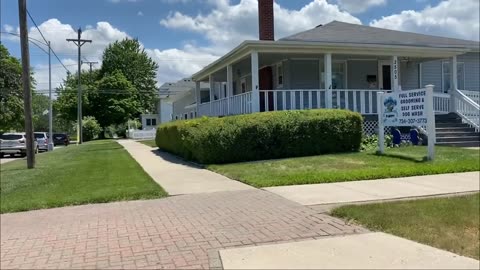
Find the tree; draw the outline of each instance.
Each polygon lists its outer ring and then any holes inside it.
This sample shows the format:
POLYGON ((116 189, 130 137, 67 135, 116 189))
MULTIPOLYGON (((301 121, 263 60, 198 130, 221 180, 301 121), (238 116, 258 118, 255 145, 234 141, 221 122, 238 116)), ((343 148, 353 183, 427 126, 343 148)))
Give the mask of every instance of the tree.
POLYGON ((93 114, 103 129, 111 125, 117 125, 126 123, 131 118, 141 113, 140 105, 135 96, 136 91, 132 84, 125 78, 121 71, 117 70, 109 75, 105 75, 97 84, 97 90, 91 92, 89 103, 93 114))
POLYGON ((140 106, 139 114, 135 116, 138 117, 140 113, 148 111, 152 112, 155 110, 158 99, 158 90, 156 86, 156 73, 158 69, 158 65, 149 57, 137 39, 129 39, 127 38, 121 41, 117 41, 107 47, 103 54, 102 67, 100 71, 100 76, 102 77, 106 75, 112 74, 117 70, 123 74, 127 80, 131 82, 133 86, 136 90, 135 97, 140 106))
MULTIPOLYGON (((73 121, 77 121, 78 87, 78 74, 69 74, 61 86, 56 89, 57 97, 53 105, 54 106, 54 110, 61 119, 72 122, 73 121)), ((97 88, 97 81, 99 77, 97 69, 96 71, 90 72, 82 71, 81 78, 82 86, 82 99, 83 115, 94 115, 91 109, 90 102, 93 92, 95 92, 97 88)))
POLYGON ((7 49, 0 43, 0 131, 5 131, 11 129, 16 129, 23 130, 23 96, 21 80, 22 72, 21 65, 17 58, 11 56, 7 49))
POLYGON ((48 117, 49 109, 49 97, 48 97, 44 95, 33 92, 32 95, 33 122, 35 132, 36 131, 48 131, 49 127, 49 121, 48 117))
MULTIPOLYGON (((97 138, 101 132, 101 127, 96 119, 92 116, 84 116, 82 120, 82 133, 84 141, 89 141, 93 140, 97 138)), ((76 124, 75 127, 77 126, 76 124)))

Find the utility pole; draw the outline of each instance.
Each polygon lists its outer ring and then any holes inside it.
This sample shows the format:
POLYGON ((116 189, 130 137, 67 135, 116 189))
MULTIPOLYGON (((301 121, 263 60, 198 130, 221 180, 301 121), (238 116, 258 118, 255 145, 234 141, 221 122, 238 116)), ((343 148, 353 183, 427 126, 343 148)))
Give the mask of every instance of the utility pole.
POLYGON ((51 44, 49 40, 48 42, 48 49, 49 73, 49 134, 48 147, 48 151, 53 151, 54 147, 53 138, 53 107, 52 94, 51 75, 51 44))
POLYGON ((78 35, 77 39, 65 39, 69 42, 73 42, 78 48, 78 96, 77 115, 78 119, 77 138, 77 144, 82 144, 83 140, 82 131, 82 101, 81 80, 81 48, 86 42, 91 43, 92 41, 93 40, 89 40, 81 39, 81 38, 82 31, 80 27, 77 31, 78 35))
POLYGON ((98 62, 86 61, 82 61, 82 64, 88 64, 90 68, 90 73, 92 73, 93 69, 93 65, 98 64, 98 62))
POLYGON ((31 169, 35 167, 34 137, 33 131, 32 110, 32 96, 31 92, 30 69, 28 29, 27 28, 27 13, 26 0, 18 0, 19 12, 20 39, 21 45, 22 71, 22 81, 24 100, 25 127, 26 137, 27 159, 27 168, 31 169))

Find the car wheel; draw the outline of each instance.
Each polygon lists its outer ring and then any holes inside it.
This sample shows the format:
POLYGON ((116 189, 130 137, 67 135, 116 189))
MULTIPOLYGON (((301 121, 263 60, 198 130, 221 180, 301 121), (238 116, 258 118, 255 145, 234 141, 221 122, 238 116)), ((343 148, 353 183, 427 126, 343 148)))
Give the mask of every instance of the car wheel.
POLYGON ((4 157, 4 153, 0 153, 0 158, 3 158, 4 157))

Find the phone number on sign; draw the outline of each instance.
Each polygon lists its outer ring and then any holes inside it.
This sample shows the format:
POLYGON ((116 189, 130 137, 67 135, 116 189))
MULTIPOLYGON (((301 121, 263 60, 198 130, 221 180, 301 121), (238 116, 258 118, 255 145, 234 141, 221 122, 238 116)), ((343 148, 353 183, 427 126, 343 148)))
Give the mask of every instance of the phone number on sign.
POLYGON ((416 119, 399 119, 400 124, 426 124, 427 122, 427 118, 420 118, 416 119))

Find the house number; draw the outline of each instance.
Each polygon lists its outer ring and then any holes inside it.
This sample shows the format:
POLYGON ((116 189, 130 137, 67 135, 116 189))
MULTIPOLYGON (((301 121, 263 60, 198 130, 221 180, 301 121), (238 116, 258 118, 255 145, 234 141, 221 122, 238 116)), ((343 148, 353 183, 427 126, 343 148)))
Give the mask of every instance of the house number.
POLYGON ((393 68, 394 78, 395 80, 398 79, 398 73, 397 60, 394 60, 393 64, 393 68))

